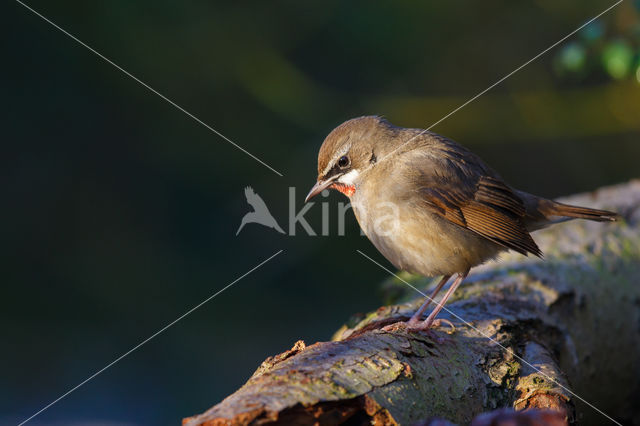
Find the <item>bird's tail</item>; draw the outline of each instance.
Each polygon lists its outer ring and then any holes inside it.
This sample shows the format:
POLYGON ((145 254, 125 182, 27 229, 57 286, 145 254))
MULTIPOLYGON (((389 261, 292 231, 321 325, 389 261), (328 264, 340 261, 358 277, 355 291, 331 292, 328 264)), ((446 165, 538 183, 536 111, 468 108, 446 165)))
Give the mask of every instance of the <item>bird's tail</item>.
POLYGON ((274 218, 273 223, 273 228, 280 233, 285 234, 285 232, 278 224, 274 218))
POLYGON ((575 218, 584 219, 602 222, 615 221, 618 219, 618 214, 610 211, 589 208, 564 204, 556 202, 552 202, 545 213, 549 216, 557 216, 565 218, 575 218))
POLYGON ((521 198, 525 206, 526 212, 525 223, 529 231, 532 231, 543 228, 552 224, 562 222, 576 218, 602 222, 615 221, 619 218, 618 214, 609 211, 576 206, 565 204, 523 192, 524 191, 517 191, 518 196, 521 198))

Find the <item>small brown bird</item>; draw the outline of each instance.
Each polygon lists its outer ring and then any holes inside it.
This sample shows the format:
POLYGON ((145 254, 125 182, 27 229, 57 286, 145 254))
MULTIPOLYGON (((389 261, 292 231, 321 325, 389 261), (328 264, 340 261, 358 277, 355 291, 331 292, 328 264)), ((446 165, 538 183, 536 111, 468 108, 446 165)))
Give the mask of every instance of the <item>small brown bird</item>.
POLYGON ((318 156, 318 177, 305 202, 327 188, 336 189, 349 197, 359 224, 376 248, 397 268, 430 277, 444 276, 431 295, 407 323, 410 329, 429 329, 447 300, 467 275, 471 268, 494 258, 502 251, 513 250, 525 255, 531 254, 541 257, 542 253, 529 233, 552 224, 575 218, 603 221, 614 221, 618 215, 611 212, 563 204, 514 189, 505 183, 499 175, 474 154, 452 140, 425 130, 398 127, 379 117, 367 116, 348 120, 332 131, 322 144, 318 156), (454 274, 458 276, 426 320, 419 320, 431 301, 454 274))

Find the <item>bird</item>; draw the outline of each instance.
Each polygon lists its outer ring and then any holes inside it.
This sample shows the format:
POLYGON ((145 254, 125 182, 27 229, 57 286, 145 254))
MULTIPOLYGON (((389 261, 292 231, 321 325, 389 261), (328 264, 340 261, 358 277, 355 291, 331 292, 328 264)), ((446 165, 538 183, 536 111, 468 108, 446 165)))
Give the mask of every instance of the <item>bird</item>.
POLYGON ((248 213, 242 218, 241 223, 236 233, 236 237, 240 233, 241 229, 248 223, 257 223, 274 229, 283 234, 285 233, 276 221, 269 211, 265 203, 259 195, 249 186, 247 186, 244 191, 248 204, 253 207, 254 211, 248 213))
POLYGON ((397 127, 380 116, 363 116, 346 121, 330 132, 319 149, 316 182, 306 197, 307 202, 325 189, 335 189, 348 197, 359 225, 372 244, 398 269, 428 277, 442 277, 429 297, 408 321, 399 323, 410 329, 428 330, 441 324, 436 318, 448 299, 467 276, 471 268, 496 258, 502 252, 511 250, 521 254, 542 257, 542 252, 531 236, 531 232, 559 222, 577 218, 603 222, 615 221, 618 216, 613 212, 564 204, 513 188, 478 156, 453 140, 423 129, 397 127), (453 275, 453 282, 426 319, 422 320, 422 314, 453 275))

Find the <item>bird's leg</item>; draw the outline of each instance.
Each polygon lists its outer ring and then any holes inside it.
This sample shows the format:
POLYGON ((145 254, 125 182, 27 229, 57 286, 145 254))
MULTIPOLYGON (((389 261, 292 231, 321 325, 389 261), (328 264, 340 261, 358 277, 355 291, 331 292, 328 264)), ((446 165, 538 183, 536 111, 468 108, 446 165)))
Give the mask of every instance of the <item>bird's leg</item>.
POLYGON ((434 324, 435 319, 438 314, 442 309, 444 305, 448 299, 454 292, 461 283, 466 277, 468 273, 468 269, 465 273, 460 273, 454 281, 443 297, 438 303, 434 309, 427 318, 424 322, 416 326, 412 326, 409 328, 414 329, 427 330, 431 328, 434 324))
POLYGON ((419 322, 422 315, 426 309, 449 279, 450 279, 451 275, 445 275, 442 279, 438 284, 431 294, 425 301, 422 305, 414 314, 408 322, 409 326, 417 325, 419 322))

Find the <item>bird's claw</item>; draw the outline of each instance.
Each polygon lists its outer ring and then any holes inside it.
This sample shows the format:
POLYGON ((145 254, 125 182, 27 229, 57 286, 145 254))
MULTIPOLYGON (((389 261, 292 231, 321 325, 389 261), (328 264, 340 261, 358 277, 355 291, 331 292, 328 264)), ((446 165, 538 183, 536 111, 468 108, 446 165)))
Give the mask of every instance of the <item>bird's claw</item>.
POLYGON ((449 326, 451 328, 447 331, 447 334, 453 334, 456 330, 455 325, 450 321, 446 319, 434 319, 430 324, 425 321, 425 322, 417 324, 413 327, 409 327, 409 329, 424 330, 429 330, 435 328, 441 327, 443 323, 449 326))
POLYGON ((391 324, 386 326, 381 329, 388 332, 402 329, 406 329, 408 331, 430 331, 435 328, 441 327, 443 323, 449 326, 451 330, 445 331, 449 334, 453 334, 456 330, 455 325, 450 321, 446 319, 436 319, 428 323, 424 321, 411 320, 406 322, 402 321, 391 324))
POLYGON ((407 328, 408 326, 408 322, 400 321, 401 322, 396 322, 383 327, 382 328, 381 330, 388 332, 396 331, 402 329, 407 328))

